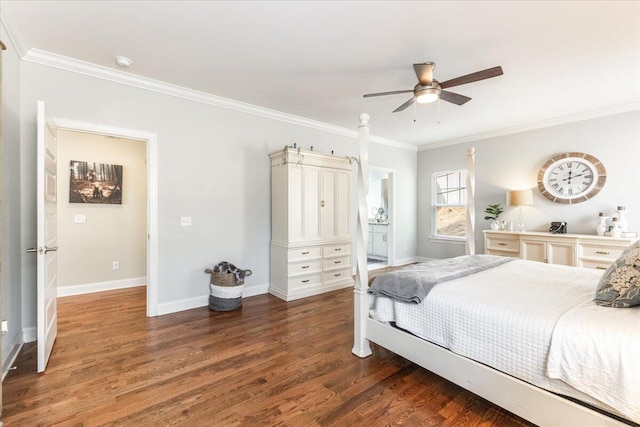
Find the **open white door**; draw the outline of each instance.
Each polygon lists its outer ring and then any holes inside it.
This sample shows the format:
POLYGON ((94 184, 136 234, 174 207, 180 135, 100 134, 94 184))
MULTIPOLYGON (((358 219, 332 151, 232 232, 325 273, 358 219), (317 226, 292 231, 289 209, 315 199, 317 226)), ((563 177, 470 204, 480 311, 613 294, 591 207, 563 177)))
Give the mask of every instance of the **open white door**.
POLYGON ((37 113, 37 248, 28 250, 37 253, 37 372, 44 372, 57 335, 57 218, 57 144, 55 127, 46 120, 44 102, 38 100, 37 113))

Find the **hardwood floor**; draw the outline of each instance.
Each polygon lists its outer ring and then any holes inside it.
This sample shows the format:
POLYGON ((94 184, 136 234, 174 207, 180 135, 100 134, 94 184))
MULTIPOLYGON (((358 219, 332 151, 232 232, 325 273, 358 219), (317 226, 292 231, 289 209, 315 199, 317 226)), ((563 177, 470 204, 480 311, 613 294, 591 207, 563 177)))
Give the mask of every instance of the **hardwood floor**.
POLYGON ((36 353, 34 344, 27 344, 17 361, 18 369, 9 373, 4 382, 4 426, 33 426, 156 425, 223 426, 233 425, 342 426, 426 425, 433 426, 532 426, 527 422, 382 348, 373 345, 373 355, 363 360, 353 355, 353 292, 347 289, 287 303, 269 295, 246 298, 241 309, 226 313, 214 312, 204 308, 153 318, 145 318, 145 289, 141 287, 59 299, 59 334, 45 374, 36 374, 36 353))

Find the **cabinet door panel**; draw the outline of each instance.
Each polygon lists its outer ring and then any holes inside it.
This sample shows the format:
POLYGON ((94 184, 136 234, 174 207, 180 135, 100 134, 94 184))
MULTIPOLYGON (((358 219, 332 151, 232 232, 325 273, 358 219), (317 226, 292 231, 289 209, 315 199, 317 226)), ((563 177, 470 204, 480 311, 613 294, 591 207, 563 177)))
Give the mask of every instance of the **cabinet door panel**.
POLYGON ((315 241, 321 239, 320 199, 321 191, 322 168, 306 166, 303 168, 304 172, 303 216, 304 226, 304 241, 315 241))
MULTIPOLYGON (((303 182, 303 168, 298 166, 289 166, 288 177, 288 191, 289 195, 288 206, 288 240, 291 242, 299 242, 304 240, 304 220, 303 197, 304 193, 303 182)), ((279 191, 277 188, 273 191, 279 191)))
POLYGON ((546 262, 547 257, 546 250, 546 242, 540 241, 521 240, 520 257, 527 260, 542 262, 546 262))
POLYGON ((347 239, 351 237, 351 174, 347 171, 337 171, 336 194, 336 225, 337 237, 341 239, 347 239))
POLYGON ((553 242, 549 242, 547 245, 547 259, 548 263, 553 264, 563 265, 570 266, 575 266, 575 245, 569 243, 553 242))
POLYGON ((331 169, 325 169, 322 173, 322 196, 321 207, 322 239, 337 239, 336 220, 336 171, 331 169))

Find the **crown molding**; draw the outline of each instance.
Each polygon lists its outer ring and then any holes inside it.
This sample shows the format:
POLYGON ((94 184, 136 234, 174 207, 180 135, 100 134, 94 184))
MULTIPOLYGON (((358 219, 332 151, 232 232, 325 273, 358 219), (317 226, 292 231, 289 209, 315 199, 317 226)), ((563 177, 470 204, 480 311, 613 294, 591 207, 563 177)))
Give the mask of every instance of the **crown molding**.
MULTIPOLYGON (((204 104, 306 127, 355 139, 358 137, 357 130, 345 128, 306 118, 230 99, 140 76, 103 66, 36 49, 31 49, 21 58, 26 61, 126 85, 204 104)), ((370 136, 371 142, 412 151, 417 151, 418 147, 415 145, 379 137, 370 136)))
POLYGON ((19 23, 15 11, 11 2, 3 1, 0 10, 0 25, 5 29, 4 33, 6 34, 9 41, 16 51, 20 58, 24 58, 29 49, 28 48, 29 44, 19 23))
POLYGON ((498 129, 482 133, 470 135, 449 140, 441 141, 430 144, 426 144, 418 146, 418 151, 424 151, 454 145, 518 133, 565 124, 573 122, 586 120, 633 111, 640 110, 640 102, 626 104, 564 116, 510 127, 498 129))

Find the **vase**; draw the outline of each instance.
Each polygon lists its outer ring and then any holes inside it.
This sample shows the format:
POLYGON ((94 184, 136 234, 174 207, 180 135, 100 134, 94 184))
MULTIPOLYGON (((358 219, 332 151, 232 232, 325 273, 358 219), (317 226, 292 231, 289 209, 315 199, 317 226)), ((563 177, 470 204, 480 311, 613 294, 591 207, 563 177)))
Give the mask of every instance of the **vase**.
POLYGON ((493 220, 490 225, 491 229, 491 230, 496 231, 500 230, 500 224, 497 220, 493 220))
POLYGON ((627 232, 628 230, 628 222, 626 218, 626 210, 625 206, 618 206, 617 208, 619 227, 622 233, 623 232, 627 232))
POLYGON ((609 217, 602 215, 600 216, 599 217, 600 221, 596 228, 597 235, 600 236, 604 236, 606 231, 608 230, 608 225, 607 227, 606 221, 609 217))

